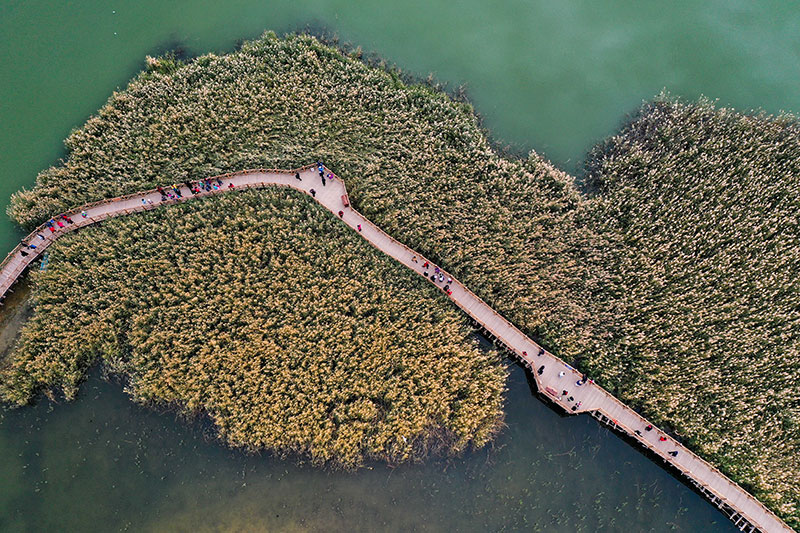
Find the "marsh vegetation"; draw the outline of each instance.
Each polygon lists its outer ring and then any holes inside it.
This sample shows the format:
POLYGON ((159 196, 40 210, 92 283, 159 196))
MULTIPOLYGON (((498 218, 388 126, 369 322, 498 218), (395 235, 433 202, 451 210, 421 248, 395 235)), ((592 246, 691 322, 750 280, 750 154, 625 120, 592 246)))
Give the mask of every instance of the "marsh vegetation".
POLYGON ((642 108, 635 119, 590 155, 588 178, 596 194, 587 202, 593 228, 609 242, 606 283, 592 303, 592 316, 605 336, 594 335, 592 348, 582 360, 583 367, 623 399, 678 434, 687 444, 750 490, 797 527, 800 519, 800 389, 800 242, 800 127, 792 116, 745 115, 704 100, 687 105, 663 95, 642 108))
POLYGON ((12 367, 6 370, 0 392, 7 401, 24 404, 36 390, 56 390, 73 399, 89 367, 101 361, 106 370, 123 378, 128 392, 137 402, 176 407, 190 413, 207 413, 224 440, 232 446, 306 455, 314 462, 354 468, 370 458, 396 463, 418 460, 435 451, 452 455, 488 443, 501 424, 505 372, 494 351, 480 350, 465 319, 439 290, 390 259, 379 254, 324 209, 293 190, 231 192, 226 196, 170 207, 168 224, 164 225, 165 210, 137 214, 63 237, 52 249, 48 271, 33 273, 35 315, 23 332, 12 367))

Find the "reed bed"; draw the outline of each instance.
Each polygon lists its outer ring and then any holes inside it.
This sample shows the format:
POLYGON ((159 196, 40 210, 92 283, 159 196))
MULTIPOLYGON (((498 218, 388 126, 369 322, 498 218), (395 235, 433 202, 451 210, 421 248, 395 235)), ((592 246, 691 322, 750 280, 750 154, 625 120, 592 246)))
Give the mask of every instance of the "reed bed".
POLYGON ((432 452, 449 455, 487 444, 501 425, 505 371, 495 350, 480 350, 467 322, 439 289, 375 250, 325 210, 293 190, 241 191, 170 208, 170 223, 165 225, 163 211, 140 213, 67 235, 52 246, 48 271, 33 273, 35 315, 24 329, 10 368, 4 369, 0 393, 5 401, 25 404, 37 390, 62 392, 68 400, 74 397, 89 367, 101 361, 107 371, 121 377, 134 400, 148 404, 173 406, 187 413, 207 413, 224 441, 235 447, 306 456, 314 463, 353 468, 373 459, 397 463, 420 460, 432 452))
POLYGON ((800 179, 800 127, 794 117, 739 113, 705 100, 688 104, 663 95, 645 105, 619 134, 597 147, 588 159, 588 183, 593 193, 586 206, 588 224, 609 242, 606 283, 592 303, 592 316, 605 337, 596 336, 582 366, 625 401, 681 436, 689 446, 730 475, 797 528, 800 524, 800 389, 800 179))

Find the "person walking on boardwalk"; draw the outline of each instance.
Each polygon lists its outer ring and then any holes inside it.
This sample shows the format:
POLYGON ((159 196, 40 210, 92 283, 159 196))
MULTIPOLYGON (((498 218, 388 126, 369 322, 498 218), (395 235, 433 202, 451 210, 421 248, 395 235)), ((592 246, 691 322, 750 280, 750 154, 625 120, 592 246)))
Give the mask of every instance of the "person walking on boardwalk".
POLYGON ((325 186, 326 186, 326 181, 323 173, 321 171, 320 176, 320 177, 322 181, 322 185, 325 186))
POLYGON ((38 233, 37 236, 43 240, 46 240, 46 237, 40 233, 38 233))
POLYGON ((316 193, 315 189, 311 188, 313 189, 309 189, 311 190, 309 191, 312 196, 313 197, 315 198, 316 193))
POLYGON ((414 263, 418 263, 418 260, 416 255, 415 254, 412 258, 412 262, 414 263))
POLYGON ((82 218, 87 218, 88 215, 86 211, 84 210, 82 210, 81 213, 82 218))
POLYGON ((24 250, 21 250, 21 255, 24 257, 28 256, 30 254, 24 250))
POLYGON ((295 175, 295 179, 299 181, 303 181, 302 180, 300 176, 299 172, 296 172, 295 175))
POLYGON ((361 224, 358 224, 357 227, 358 231, 361 232, 362 230, 361 224))
POLYGON ((338 210, 338 215, 340 218, 344 218, 343 217, 344 212, 340 210, 339 212, 338 210))

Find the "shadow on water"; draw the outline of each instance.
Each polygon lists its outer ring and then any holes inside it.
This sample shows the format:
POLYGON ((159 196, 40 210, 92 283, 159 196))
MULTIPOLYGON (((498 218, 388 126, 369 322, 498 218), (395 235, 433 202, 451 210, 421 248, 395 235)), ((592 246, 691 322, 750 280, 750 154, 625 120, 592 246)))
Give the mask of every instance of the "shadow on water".
POLYGON ((191 60, 194 56, 188 51, 186 43, 176 35, 172 35, 170 38, 155 46, 152 51, 148 55, 155 57, 171 54, 177 59, 182 60, 191 60))
POLYGON ((2 367, 16 342, 22 327, 33 312, 30 296, 30 285, 26 275, 12 289, 3 301, 0 307, 0 367, 2 367))

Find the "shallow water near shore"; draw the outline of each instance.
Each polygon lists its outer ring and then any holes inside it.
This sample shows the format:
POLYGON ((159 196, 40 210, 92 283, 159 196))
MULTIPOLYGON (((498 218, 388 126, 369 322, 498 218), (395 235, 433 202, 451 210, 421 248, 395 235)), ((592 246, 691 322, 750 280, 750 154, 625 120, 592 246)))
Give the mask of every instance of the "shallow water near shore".
MULTIPOLYGON (((626 114, 665 87, 688 99, 703 94, 740 109, 800 110, 799 78, 800 12, 790 1, 754 6, 744 2, 664 3, 528 2, 396 3, 213 1, 60 3, 12 0, 0 6, 0 48, 4 70, 0 85, 0 205, 4 209, 13 190, 32 186, 36 173, 65 156, 62 141, 73 127, 79 126, 144 65, 144 56, 179 47, 189 55, 232 50, 240 39, 256 37, 268 28, 282 33, 307 27, 329 31, 424 78, 430 72, 452 87, 462 84, 495 139, 521 153, 534 148, 568 171, 575 171, 589 147, 615 130, 626 114)), ((0 414, 0 531, 61 530, 320 530, 470 530, 519 529, 549 531, 735 531, 724 516, 654 463, 588 417, 562 418, 530 394, 521 370, 513 368, 507 404, 508 426, 492 448, 457 459, 391 469, 382 464, 354 473, 332 473, 288 460, 243 455, 204 438, 204 427, 133 405, 118 385, 92 378, 74 404, 53 404, 45 400, 32 407, 0 414)), ((21 235, 4 214, 0 215, 0 251, 9 251, 21 235)))
POLYGON ((347 531, 412 530, 432 531, 522 529, 534 531, 736 531, 724 516, 661 468, 587 416, 563 418, 532 396, 522 369, 513 367, 509 384, 507 427, 493 447, 458 458, 392 469, 380 463, 354 473, 331 472, 267 456, 251 456, 222 447, 204 435, 203 423, 178 421, 172 413, 158 413, 132 404, 118 385, 92 377, 75 403, 57 405, 44 400, 34 407, 4 413, 0 435, 0 531, 64 530, 75 531, 149 530, 206 531, 232 530, 347 531))

